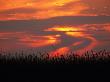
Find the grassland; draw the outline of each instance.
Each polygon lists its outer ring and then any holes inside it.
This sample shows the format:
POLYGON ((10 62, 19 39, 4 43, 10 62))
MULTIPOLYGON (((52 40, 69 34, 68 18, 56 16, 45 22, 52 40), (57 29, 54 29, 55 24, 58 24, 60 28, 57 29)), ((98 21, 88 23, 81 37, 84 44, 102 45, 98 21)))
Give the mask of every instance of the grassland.
POLYGON ((64 54, 63 54, 59 57, 50 57, 50 54, 46 53, 37 53, 27 54, 23 52, 16 53, 2 52, 0 54, 0 74, 6 78, 2 80, 8 80, 2 82, 44 82, 48 80, 48 82, 57 81, 66 82, 70 81, 71 82, 82 82, 82 78, 84 81, 89 79, 89 81, 91 81, 95 82, 94 79, 94 78, 99 80, 97 81, 104 80, 104 82, 105 82, 105 78, 104 78, 105 76, 107 81, 107 75, 109 75, 110 73, 110 65, 107 63, 110 63, 110 52, 105 50, 100 50, 102 51, 88 51, 84 54, 81 56, 78 54, 73 52, 69 53, 64 56, 64 54), (9 79, 6 79, 7 78, 9 79))
POLYGON ((57 57, 58 56, 52 57, 50 57, 50 54, 46 53, 37 53, 27 54, 23 52, 18 53, 16 52, 17 53, 0 52, 0 64, 86 64, 84 63, 88 64, 101 63, 109 63, 110 61, 110 52, 105 50, 97 51, 98 52, 94 51, 90 50, 92 51, 88 51, 86 52, 82 55, 80 55, 77 53, 72 52, 64 55, 63 53, 61 56, 57 57))

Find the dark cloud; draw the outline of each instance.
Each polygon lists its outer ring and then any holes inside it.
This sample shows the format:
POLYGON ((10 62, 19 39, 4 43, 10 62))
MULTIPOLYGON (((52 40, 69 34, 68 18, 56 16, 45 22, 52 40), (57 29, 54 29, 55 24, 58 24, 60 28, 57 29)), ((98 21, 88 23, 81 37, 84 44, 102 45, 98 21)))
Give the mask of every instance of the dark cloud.
MULTIPOLYGON (((65 24, 69 25, 73 25, 86 24, 99 24, 110 23, 110 16, 65 16, 61 17, 56 17, 48 19, 38 20, 19 20, 5 21, 0 21, 0 27, 8 27, 6 28, 11 27, 21 27, 19 26, 24 27, 30 27, 43 26, 48 26, 61 25, 65 25, 65 24)), ((42 27, 38 27, 40 28, 42 27)))
POLYGON ((27 14, 34 13, 38 11, 34 8, 25 8, 21 7, 23 8, 17 8, 8 10, 2 11, 1 10, 0 14, 6 14, 4 15, 13 14, 25 14, 23 13, 27 14))
POLYGON ((61 26, 62 25, 68 25, 68 26, 72 25, 76 26, 75 25, 77 26, 87 24, 109 24, 110 22, 110 17, 108 16, 92 16, 88 17, 90 16, 84 16, 86 17, 82 16, 75 17, 77 16, 72 17, 74 16, 71 16, 67 17, 57 17, 49 19, 41 20, 21 20, 5 21, 0 21, 0 32, 5 31, 29 31, 29 32, 31 31, 36 33, 36 32, 40 34, 44 33, 42 31, 45 29, 51 28, 57 25, 61 26))

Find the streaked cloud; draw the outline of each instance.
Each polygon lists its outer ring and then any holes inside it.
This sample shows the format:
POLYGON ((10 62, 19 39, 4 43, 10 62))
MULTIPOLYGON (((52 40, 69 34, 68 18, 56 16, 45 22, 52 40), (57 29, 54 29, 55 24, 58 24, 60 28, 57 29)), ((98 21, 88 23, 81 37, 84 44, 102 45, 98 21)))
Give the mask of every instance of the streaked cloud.
POLYGON ((110 8, 109 3, 110 1, 108 0, 91 0, 93 1, 89 0, 43 0, 39 1, 35 0, 18 0, 20 1, 14 0, 15 1, 10 0, 4 1, 6 0, 1 0, 0 3, 0 20, 22 20, 39 19, 46 19, 54 17, 63 16, 95 16, 102 15, 109 16, 110 14, 110 8))

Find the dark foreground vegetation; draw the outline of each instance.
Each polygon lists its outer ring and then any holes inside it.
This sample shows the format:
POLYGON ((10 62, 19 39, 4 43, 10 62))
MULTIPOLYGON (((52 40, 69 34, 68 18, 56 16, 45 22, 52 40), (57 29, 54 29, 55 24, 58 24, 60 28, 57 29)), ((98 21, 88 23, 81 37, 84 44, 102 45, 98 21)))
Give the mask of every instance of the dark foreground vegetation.
POLYGON ((63 54, 58 57, 59 54, 56 55, 58 56, 51 57, 51 55, 47 53, 39 53, 27 54, 23 52, 19 53, 5 53, 1 52, 0 55, 0 64, 55 64, 53 65, 58 64, 89 64, 102 63, 100 64, 105 63, 109 63, 110 61, 110 52, 105 50, 100 50, 102 51, 96 51, 98 52, 92 51, 88 51, 84 54, 80 55, 76 53, 70 52, 72 53, 65 54, 65 55, 63 54))
POLYGON ((104 82, 108 81, 110 72, 110 64, 109 66, 110 60, 110 52, 109 52, 105 50, 102 50, 97 52, 93 51, 86 52, 84 55, 80 56, 78 54, 74 53, 69 53, 64 56, 63 55, 59 57, 52 57, 47 53, 28 54, 23 53, 25 52, 17 53, 0 53, 0 73, 2 76, 0 79, 2 79, 4 80, 0 82, 84 82, 91 82, 89 81, 96 82, 104 82), (10 64, 12 65, 9 65, 10 64), (2 78, 3 77, 5 78, 2 78))

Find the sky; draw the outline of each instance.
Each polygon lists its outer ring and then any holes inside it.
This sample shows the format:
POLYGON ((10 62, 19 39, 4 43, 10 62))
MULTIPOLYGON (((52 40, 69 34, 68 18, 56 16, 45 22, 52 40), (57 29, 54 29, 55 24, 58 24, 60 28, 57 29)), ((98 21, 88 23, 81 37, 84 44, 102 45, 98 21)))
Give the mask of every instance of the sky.
POLYGON ((35 0, 0 0, 0 48, 4 49, 8 51, 9 50, 13 51, 21 49, 36 49, 39 51, 46 51, 53 54, 59 53, 62 54, 72 51, 83 53, 86 51, 93 50, 100 50, 105 49, 110 50, 110 38, 109 40, 110 34, 110 4, 109 6, 110 0, 39 0, 41 1, 35 0))
POLYGON ((0 20, 22 20, 39 19, 46 19, 54 17, 63 16, 97 16, 101 15, 110 16, 110 4, 109 6, 110 0, 39 0, 41 1, 35 0, 0 0, 0 20))

